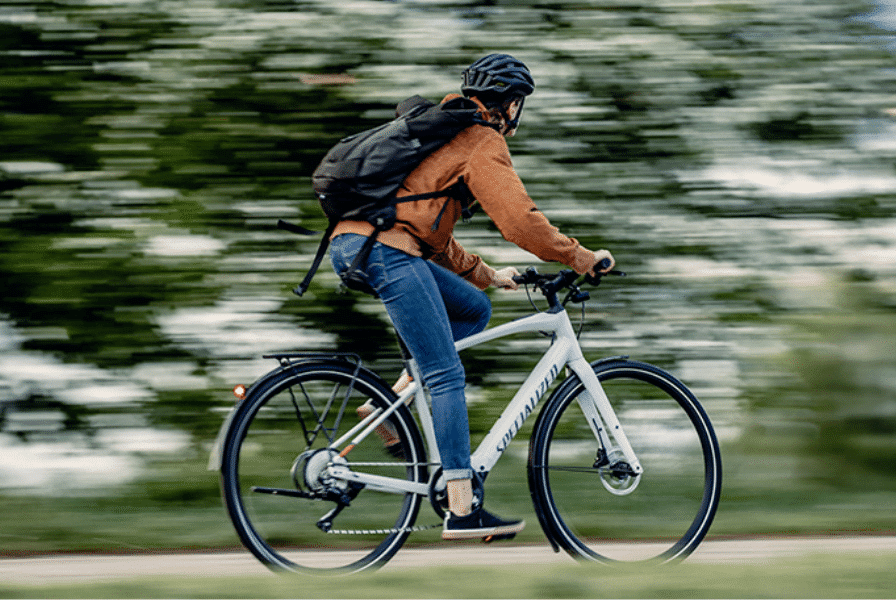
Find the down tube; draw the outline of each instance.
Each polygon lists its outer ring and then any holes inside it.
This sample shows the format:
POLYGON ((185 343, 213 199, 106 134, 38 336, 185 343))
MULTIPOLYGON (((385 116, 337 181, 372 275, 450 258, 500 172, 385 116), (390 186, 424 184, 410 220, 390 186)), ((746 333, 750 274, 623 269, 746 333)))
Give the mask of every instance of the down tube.
POLYGON ((482 474, 491 470, 528 417, 535 409, 539 401, 566 363, 570 352, 570 344, 559 339, 544 355, 476 450, 471 456, 471 463, 474 470, 482 474))

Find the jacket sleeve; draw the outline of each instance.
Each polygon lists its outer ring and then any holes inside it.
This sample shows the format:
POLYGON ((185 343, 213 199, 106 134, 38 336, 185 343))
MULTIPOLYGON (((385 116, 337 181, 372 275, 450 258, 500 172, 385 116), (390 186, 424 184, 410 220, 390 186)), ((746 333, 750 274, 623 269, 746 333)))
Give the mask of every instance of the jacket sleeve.
POLYGON ((467 252, 452 235, 445 250, 430 257, 431 261, 456 273, 480 289, 486 289, 491 284, 495 271, 478 256, 467 252))
POLYGON ((592 252, 582 247, 578 241, 563 234, 539 211, 513 167, 505 139, 499 135, 487 137, 476 149, 468 161, 465 180, 472 193, 506 240, 533 254, 543 261, 562 263, 583 274, 591 270, 596 262, 592 252))

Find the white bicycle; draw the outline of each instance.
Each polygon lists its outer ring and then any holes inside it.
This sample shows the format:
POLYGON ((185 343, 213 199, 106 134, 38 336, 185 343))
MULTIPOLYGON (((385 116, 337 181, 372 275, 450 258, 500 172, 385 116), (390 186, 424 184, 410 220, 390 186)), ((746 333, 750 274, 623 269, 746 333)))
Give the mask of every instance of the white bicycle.
MULTIPOLYGON (((548 309, 484 331, 457 342, 459 351, 511 335, 527 332, 552 334, 551 344, 470 458, 479 483, 484 481, 560 373, 568 373, 539 411, 528 446, 528 485, 540 525, 555 551, 562 549, 577 559, 600 562, 647 560, 666 562, 684 559, 695 550, 710 528, 721 496, 721 461, 719 447, 711 422, 695 396, 673 376, 652 365, 617 357, 586 362, 565 305, 587 301, 589 293, 579 288, 585 280, 596 285, 600 278, 583 280, 571 270, 545 276, 530 268, 518 281, 533 286, 547 298, 548 309)), ((426 390, 414 360, 405 360, 413 381, 398 397, 386 382, 351 354, 272 354, 280 365, 247 388, 234 389, 240 399, 223 425, 210 466, 219 470, 224 503, 243 545, 272 570, 356 572, 381 566, 400 549, 412 532, 441 526, 448 505, 426 390), (387 420, 397 433, 398 443, 387 447, 374 431, 387 420), (435 513, 432 524, 417 526, 419 510, 427 503, 435 513)))

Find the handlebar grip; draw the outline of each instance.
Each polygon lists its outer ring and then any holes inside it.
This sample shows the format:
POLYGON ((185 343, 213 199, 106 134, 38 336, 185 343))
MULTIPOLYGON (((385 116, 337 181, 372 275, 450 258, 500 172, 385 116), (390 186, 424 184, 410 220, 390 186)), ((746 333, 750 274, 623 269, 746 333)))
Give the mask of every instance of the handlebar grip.
POLYGON ((536 283, 539 279, 539 274, 536 268, 530 265, 523 274, 511 277, 513 281, 518 284, 525 284, 536 283))
POLYGON ((607 269, 611 267, 613 263, 610 258, 604 258, 595 265, 595 270, 603 270, 607 269))

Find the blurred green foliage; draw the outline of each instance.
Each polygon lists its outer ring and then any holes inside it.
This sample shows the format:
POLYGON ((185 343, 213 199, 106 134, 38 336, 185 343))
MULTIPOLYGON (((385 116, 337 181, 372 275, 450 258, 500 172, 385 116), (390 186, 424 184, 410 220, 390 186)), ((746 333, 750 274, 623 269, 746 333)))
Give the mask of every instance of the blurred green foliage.
MULTIPOLYGON (((316 239, 293 239, 273 227, 279 217, 322 229, 323 220, 309 187, 309 174, 327 148, 340 137, 388 119, 396 102, 417 92, 435 100, 458 88, 460 69, 488 51, 516 53, 532 67, 539 85, 510 148, 529 191, 552 221, 588 247, 609 247, 631 277, 602 286, 588 312, 582 342, 589 356, 627 354, 665 366, 696 388, 725 444, 726 492, 715 533, 814 531, 830 528, 892 529, 895 360, 887 342, 893 337, 896 188, 891 55, 884 47, 888 35, 860 17, 873 7, 863 2, 661 1, 638 5, 625 2, 313 2, 12 0, 0 8, 0 266, 5 287, 0 299, 0 453, 4 520, 59 512, 66 523, 31 536, 20 522, 3 523, 7 552, 134 545, 219 545, 235 539, 217 505, 216 483, 201 463, 230 404, 227 389, 274 366, 257 358, 265 352, 330 348, 355 351, 390 378, 400 370, 390 329, 374 299, 337 293, 335 277, 324 268, 302 301, 289 294, 316 248, 316 239), (161 517, 131 540, 127 525, 111 524, 109 535, 87 536, 122 505, 161 517), (195 519, 182 534, 162 527, 174 510, 195 519), (113 468, 90 466, 104 457, 120 459, 113 468)), ((473 438, 479 438, 534 360, 532 344, 516 341, 466 353, 473 438)), ((484 215, 456 231, 464 244, 493 263, 525 266, 535 259, 508 248, 484 215)), ((494 293, 495 323, 529 311, 521 295, 494 293)), ((526 510, 524 482, 509 476, 496 482, 515 510, 526 510)))

